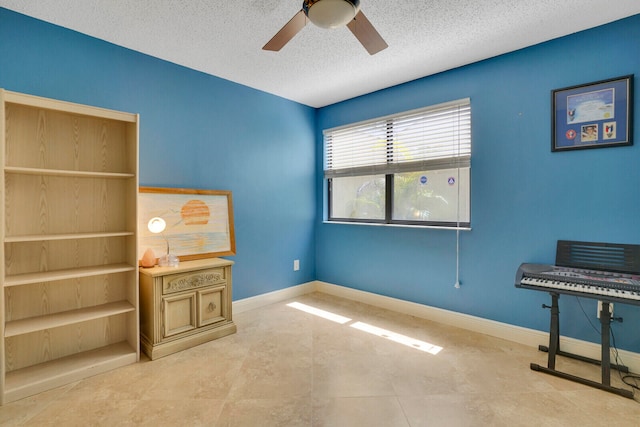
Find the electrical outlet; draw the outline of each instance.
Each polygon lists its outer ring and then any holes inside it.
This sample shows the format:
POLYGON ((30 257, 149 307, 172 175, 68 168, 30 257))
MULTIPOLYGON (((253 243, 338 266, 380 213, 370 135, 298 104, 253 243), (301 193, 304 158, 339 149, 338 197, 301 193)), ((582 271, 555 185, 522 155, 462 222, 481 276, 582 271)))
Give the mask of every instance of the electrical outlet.
POLYGON ((300 267, 300 261, 298 260, 294 260, 293 263, 293 270, 295 271, 299 271, 300 267))
MULTIPOLYGON (((600 318, 600 314, 602 309, 602 301, 598 301, 597 306, 597 318, 600 318)), ((609 303, 609 310, 611 314, 609 315, 613 318, 614 309, 614 305, 613 303, 609 303)))

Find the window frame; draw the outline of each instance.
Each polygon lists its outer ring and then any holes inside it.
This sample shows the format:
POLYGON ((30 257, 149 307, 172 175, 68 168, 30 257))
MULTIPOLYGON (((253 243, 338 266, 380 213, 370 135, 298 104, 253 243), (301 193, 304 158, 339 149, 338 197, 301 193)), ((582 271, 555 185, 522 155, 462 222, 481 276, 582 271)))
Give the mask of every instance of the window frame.
POLYGON ((326 223, 339 223, 373 225, 408 226, 410 227, 450 229, 470 229, 471 225, 471 102, 469 98, 458 100, 398 113, 384 117, 373 119, 329 129, 323 130, 324 177, 327 187, 327 214, 326 223), (421 160, 424 169, 413 168, 403 169, 402 165, 398 167, 398 161, 394 162, 394 135, 393 130, 394 122, 417 113, 427 113, 450 107, 466 106, 468 110, 468 154, 460 155, 460 140, 458 136, 458 155, 444 157, 433 160, 421 160), (397 219, 393 219, 395 175, 401 173, 431 171, 442 169, 455 169, 459 170, 469 168, 469 181, 466 185, 468 192, 464 199, 458 196, 457 201, 459 205, 461 200, 466 200, 468 207, 468 221, 461 221, 459 217, 454 221, 434 221, 397 219), (338 173, 327 177, 327 134, 336 130, 354 128, 369 123, 380 122, 384 120, 387 122, 386 156, 386 164, 373 166, 360 166, 356 169, 372 169, 371 173, 359 172, 342 176, 338 173), (365 175, 384 176, 385 182, 385 196, 384 219, 356 218, 346 218, 333 215, 333 179, 350 176, 367 176, 365 175), (391 164, 396 164, 390 171, 383 171, 391 164), (450 168, 437 165, 443 162, 450 168))

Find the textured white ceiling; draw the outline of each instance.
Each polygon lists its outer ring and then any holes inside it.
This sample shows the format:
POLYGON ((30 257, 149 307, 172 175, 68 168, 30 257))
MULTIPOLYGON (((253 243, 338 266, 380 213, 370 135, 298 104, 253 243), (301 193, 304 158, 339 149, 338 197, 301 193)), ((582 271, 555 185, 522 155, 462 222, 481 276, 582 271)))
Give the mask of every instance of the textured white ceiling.
POLYGON ((301 0, 1 0, 0 6, 144 53, 315 107, 319 107, 535 44, 640 13, 640 0, 361 0, 361 9, 390 46, 371 57, 346 27, 332 30, 321 29, 309 24, 279 52, 262 51, 262 47, 301 7, 301 0))

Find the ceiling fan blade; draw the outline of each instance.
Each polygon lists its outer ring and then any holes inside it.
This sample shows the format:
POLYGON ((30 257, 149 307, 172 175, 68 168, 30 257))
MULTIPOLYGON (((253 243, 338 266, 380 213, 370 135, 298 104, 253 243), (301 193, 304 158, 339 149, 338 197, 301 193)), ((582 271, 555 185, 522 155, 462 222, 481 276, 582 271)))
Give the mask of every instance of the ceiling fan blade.
POLYGON ((354 18, 346 25, 369 53, 371 56, 388 47, 387 43, 384 40, 363 13, 362 11, 359 11, 354 18))
POLYGON ((303 10, 300 10, 293 18, 278 31, 272 39, 263 46, 262 50, 277 51, 282 49, 299 31, 303 29, 307 22, 307 18, 303 10))

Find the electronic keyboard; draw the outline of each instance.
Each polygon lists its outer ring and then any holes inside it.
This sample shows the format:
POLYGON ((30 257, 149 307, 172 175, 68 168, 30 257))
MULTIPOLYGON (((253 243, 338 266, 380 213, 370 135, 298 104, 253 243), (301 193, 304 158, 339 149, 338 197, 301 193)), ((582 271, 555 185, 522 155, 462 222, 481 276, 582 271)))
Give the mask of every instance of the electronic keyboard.
POLYGON ((640 275, 629 274, 609 271, 594 270, 581 268, 538 264, 524 263, 519 266, 516 276, 516 287, 560 293, 593 298, 606 301, 640 305, 640 275))
POLYGON ((515 287, 548 292, 551 297, 551 305, 541 305, 546 309, 550 309, 549 346, 538 346, 541 351, 548 352, 547 367, 531 362, 531 369, 587 385, 629 398, 634 398, 634 391, 611 386, 611 369, 627 373, 629 368, 611 363, 610 338, 611 322, 624 320, 620 317, 613 317, 611 303, 618 302, 627 304, 640 305, 640 245, 592 242, 582 242, 558 240, 557 245, 555 265, 524 263, 520 265, 516 274, 515 287), (561 294, 566 294, 597 299, 602 302, 599 311, 601 342, 601 359, 599 360, 560 350, 559 299, 561 294), (567 357, 601 366, 601 382, 584 378, 556 369, 556 359, 558 355, 567 357))

